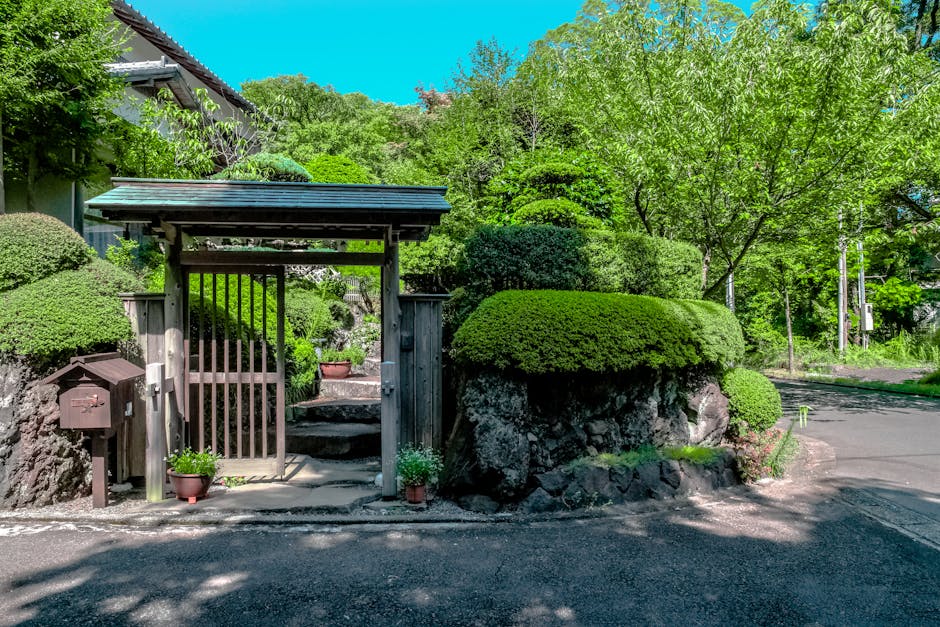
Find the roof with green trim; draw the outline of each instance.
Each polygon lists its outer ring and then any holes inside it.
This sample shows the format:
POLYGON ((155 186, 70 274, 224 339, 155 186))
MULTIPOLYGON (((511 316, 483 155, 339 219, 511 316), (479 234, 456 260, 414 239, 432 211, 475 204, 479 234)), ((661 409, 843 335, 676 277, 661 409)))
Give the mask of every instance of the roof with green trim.
POLYGON ((104 218, 112 222, 143 223, 158 231, 170 224, 193 236, 333 238, 360 239, 380 239, 389 228, 399 233, 402 240, 425 240, 431 226, 439 224, 441 216, 452 208, 444 198, 447 188, 403 186, 204 180, 167 180, 115 178, 113 189, 86 202, 87 208, 100 211, 104 218))

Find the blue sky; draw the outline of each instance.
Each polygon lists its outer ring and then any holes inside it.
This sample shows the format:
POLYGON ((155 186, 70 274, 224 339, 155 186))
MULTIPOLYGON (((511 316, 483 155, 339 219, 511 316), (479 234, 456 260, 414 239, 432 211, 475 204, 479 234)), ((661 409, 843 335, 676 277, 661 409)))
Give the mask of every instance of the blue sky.
MULTIPOLYGON (((525 53, 529 42, 539 38, 548 30, 574 18, 583 1, 579 0, 444 0, 433 1, 395 0, 223 0, 131 0, 131 5, 153 21, 223 79, 237 88, 243 81, 299 72, 321 85, 331 85, 340 92, 360 91, 374 99, 405 104, 416 102, 414 87, 420 82, 426 86, 445 87, 460 59, 465 59, 477 41, 495 37, 503 47, 525 53)), ((747 6, 752 2, 736 0, 737 4, 747 6)))

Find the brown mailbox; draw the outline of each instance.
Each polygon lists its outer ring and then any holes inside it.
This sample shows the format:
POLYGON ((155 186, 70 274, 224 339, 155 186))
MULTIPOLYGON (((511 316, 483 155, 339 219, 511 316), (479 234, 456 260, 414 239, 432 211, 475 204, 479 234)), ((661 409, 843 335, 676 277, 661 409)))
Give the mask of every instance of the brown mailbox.
POLYGON ((93 479, 93 503, 95 507, 104 507, 107 503, 107 439, 133 412, 133 404, 135 397, 135 381, 144 375, 144 370, 121 357, 118 352, 73 357, 68 365, 43 380, 42 384, 55 384, 59 386, 60 427, 64 429, 78 429, 86 432, 92 437, 93 479))

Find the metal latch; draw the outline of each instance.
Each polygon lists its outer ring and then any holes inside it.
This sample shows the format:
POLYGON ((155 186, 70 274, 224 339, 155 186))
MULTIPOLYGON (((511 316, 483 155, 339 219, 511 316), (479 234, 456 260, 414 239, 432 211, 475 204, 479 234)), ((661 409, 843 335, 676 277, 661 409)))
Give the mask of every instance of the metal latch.
POLYGON ((391 396, 395 388, 394 383, 390 380, 382 380, 381 391, 384 396, 391 396))

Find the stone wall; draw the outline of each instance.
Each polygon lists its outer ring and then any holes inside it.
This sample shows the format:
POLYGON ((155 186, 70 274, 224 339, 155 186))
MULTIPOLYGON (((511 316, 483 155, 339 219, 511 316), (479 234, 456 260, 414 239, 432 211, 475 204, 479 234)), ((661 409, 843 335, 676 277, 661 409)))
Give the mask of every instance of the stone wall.
POLYGON ((478 493, 502 502, 517 502, 527 497, 539 484, 536 476, 556 470, 581 457, 650 445, 657 447, 692 444, 717 445, 728 424, 727 401, 713 379, 701 374, 640 370, 627 373, 526 376, 497 371, 458 374, 456 419, 446 452, 442 490, 453 497, 478 493))
POLYGON ((25 363, 0 360, 0 509, 10 509, 31 506, 41 506, 72 499, 90 493, 91 467, 90 457, 82 445, 80 434, 60 431, 58 427, 59 416, 56 386, 39 385, 39 378, 25 363))

